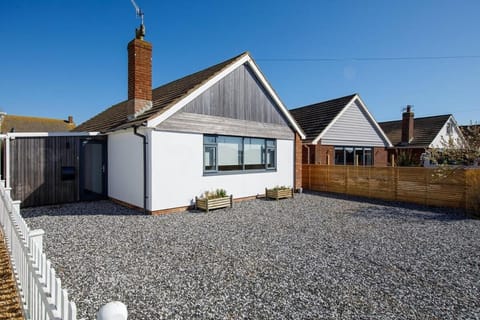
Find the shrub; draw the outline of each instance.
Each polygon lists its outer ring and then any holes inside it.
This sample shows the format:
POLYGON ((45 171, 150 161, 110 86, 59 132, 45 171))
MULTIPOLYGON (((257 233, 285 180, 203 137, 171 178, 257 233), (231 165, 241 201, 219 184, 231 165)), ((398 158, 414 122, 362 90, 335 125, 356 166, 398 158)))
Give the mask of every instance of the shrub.
POLYGON ((286 186, 278 186, 278 185, 274 187, 269 189, 270 190, 276 190, 274 191, 279 190, 291 189, 290 187, 286 186))
POLYGON ((222 188, 211 191, 205 191, 203 195, 200 197, 204 198, 209 199, 214 199, 218 198, 227 197, 227 191, 224 189, 220 189, 222 188))

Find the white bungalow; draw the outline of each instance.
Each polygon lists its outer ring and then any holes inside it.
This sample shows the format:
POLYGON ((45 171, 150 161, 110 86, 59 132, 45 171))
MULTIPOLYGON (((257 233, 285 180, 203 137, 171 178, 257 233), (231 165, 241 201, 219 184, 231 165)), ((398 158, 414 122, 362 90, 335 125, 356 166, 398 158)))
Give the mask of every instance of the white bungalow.
POLYGON ((249 54, 245 53, 203 70, 151 90, 151 45, 140 36, 130 42, 128 46, 129 67, 128 72, 128 100, 111 107, 78 126, 76 132, 100 132, 108 137, 106 143, 84 140, 83 149, 90 144, 97 146, 91 149, 91 168, 98 168, 83 173, 84 181, 89 181, 92 194, 105 195, 122 203, 144 209, 151 213, 161 213, 186 209, 193 204, 193 199, 205 191, 220 188, 225 189, 236 198, 252 197, 263 193, 265 186, 288 185, 297 189, 301 187, 301 140, 305 136, 249 54), (101 150, 107 145, 107 153, 101 150))

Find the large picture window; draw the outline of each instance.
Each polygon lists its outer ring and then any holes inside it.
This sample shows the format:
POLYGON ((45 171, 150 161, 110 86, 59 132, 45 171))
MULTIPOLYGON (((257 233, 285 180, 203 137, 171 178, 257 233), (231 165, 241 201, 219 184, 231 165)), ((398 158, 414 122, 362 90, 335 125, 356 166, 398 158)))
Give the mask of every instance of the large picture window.
POLYGON ((255 138, 226 136, 204 135, 204 172, 210 173, 219 172, 238 171, 271 170, 276 169, 276 141, 273 139, 255 138))
POLYGON ((368 166, 373 165, 372 148, 370 147, 335 147, 335 165, 358 165, 363 166, 361 165, 368 166))

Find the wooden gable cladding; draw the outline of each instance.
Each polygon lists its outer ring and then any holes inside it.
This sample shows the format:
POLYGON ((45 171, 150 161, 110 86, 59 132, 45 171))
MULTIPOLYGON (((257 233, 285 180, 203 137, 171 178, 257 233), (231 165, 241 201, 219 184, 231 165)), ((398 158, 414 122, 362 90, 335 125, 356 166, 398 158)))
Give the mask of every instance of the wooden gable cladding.
POLYGON ((79 149, 80 137, 60 136, 58 137, 18 137, 10 141, 11 145, 10 158, 12 165, 11 175, 12 195, 13 199, 22 201, 22 207, 37 205, 53 204, 67 202, 78 201, 78 187, 79 149), (75 167, 75 177, 71 180, 61 180, 62 167, 75 167))
POLYGON ((287 126, 287 121, 258 80, 251 69, 245 65, 241 65, 226 76, 184 107, 182 111, 187 112, 234 119, 267 123, 278 124, 287 126))
POLYGON ((241 65, 186 105, 179 111, 156 127, 160 130, 196 133, 203 133, 285 139, 294 140, 294 133, 279 109, 248 66, 241 65))

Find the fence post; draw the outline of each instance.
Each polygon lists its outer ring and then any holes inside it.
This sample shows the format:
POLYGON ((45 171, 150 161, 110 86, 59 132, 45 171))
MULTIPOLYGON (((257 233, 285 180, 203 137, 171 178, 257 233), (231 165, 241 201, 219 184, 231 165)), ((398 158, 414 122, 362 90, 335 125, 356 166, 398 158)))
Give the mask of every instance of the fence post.
POLYGON ((30 241, 29 246, 33 247, 34 243, 37 247, 37 251, 39 248, 40 252, 43 252, 43 235, 45 234, 44 230, 40 229, 36 229, 29 232, 29 238, 31 242, 30 241))
POLYGON ((127 320, 128 314, 126 306, 121 302, 117 301, 113 301, 108 303, 101 307, 97 314, 96 320, 127 320))
MULTIPOLYGON (((21 201, 17 200, 15 201, 11 201, 11 208, 8 208, 7 206, 7 210, 10 209, 10 213, 16 212, 19 213, 20 211, 20 205, 21 201)), ((13 239, 15 230, 13 229, 16 227, 12 226, 10 229, 11 234, 9 235, 9 239, 13 239)), ((6 188, 9 189, 7 192, 9 195, 11 188, 6 188)), ((11 221, 15 221, 17 219, 15 219, 11 221)), ((8 248, 12 250, 14 249, 12 248, 8 248)), ((13 218, 13 215, 12 216, 13 218)))
POLYGON ((6 189, 5 187, 5 192, 10 198, 11 196, 11 192, 12 188, 11 187, 7 187, 6 189))

